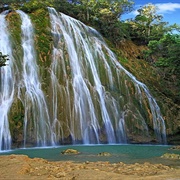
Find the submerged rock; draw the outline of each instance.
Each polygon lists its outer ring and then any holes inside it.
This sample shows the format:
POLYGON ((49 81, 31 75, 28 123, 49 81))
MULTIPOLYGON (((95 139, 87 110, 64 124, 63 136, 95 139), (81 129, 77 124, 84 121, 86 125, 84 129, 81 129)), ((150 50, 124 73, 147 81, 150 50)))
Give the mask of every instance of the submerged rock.
POLYGON ((107 152, 102 152, 97 154, 99 155, 97 156, 111 156, 111 154, 107 152))
POLYGON ((174 150, 180 150, 180 145, 176 146, 174 146, 171 148, 169 149, 174 150))
POLYGON ((62 150, 61 154, 66 154, 64 155, 69 154, 77 154, 81 153, 74 149, 67 149, 63 151, 62 150))
POLYGON ((180 155, 178 154, 169 153, 165 153, 165 154, 161 156, 161 158, 172 159, 180 159, 180 155))

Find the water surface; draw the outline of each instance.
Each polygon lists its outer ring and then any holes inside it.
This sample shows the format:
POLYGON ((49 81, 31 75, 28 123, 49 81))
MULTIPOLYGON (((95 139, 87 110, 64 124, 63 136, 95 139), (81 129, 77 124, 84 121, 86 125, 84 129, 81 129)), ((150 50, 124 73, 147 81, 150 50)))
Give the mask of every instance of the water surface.
POLYGON ((173 150, 169 149, 173 146, 150 145, 67 145, 69 146, 47 147, 39 148, 17 149, 10 151, 5 151, 0 154, 0 155, 21 154, 27 155, 31 158, 36 158, 34 157, 43 158, 52 161, 73 161, 77 162, 94 161, 108 161, 112 163, 116 163, 121 162, 129 164, 138 162, 139 163, 149 162, 154 163, 161 163, 167 165, 176 166, 180 166, 180 160, 176 160, 162 159, 161 156, 166 153, 171 153, 180 154, 180 150, 173 150), (69 148, 78 150, 81 153, 74 155, 65 155, 61 154, 62 150, 71 149, 69 148), (108 152, 112 155, 110 156, 97 156, 99 155, 97 154, 102 152, 108 152))

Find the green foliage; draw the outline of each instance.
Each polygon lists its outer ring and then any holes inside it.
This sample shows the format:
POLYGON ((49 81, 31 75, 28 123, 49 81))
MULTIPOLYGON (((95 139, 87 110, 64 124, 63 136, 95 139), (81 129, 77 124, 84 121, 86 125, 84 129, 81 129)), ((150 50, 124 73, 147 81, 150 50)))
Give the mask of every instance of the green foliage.
POLYGON ((114 1, 100 0, 99 1, 95 0, 74 0, 73 3, 68 3, 67 0, 55 0, 54 2, 54 6, 57 10, 77 19, 83 22, 88 25, 94 26, 104 37, 109 39, 111 41, 116 45, 123 39, 129 37, 129 25, 120 21, 119 19, 120 17, 123 13, 131 11, 132 9, 133 2, 131 1, 117 1, 119 0, 114 1))
POLYGON ((24 115, 22 114, 18 114, 12 118, 16 125, 17 124, 20 122, 23 123, 24 117, 24 115))
POLYGON ((20 14, 18 14, 14 11, 10 12, 12 13, 8 13, 7 17, 6 15, 6 19, 8 22, 8 28, 10 29, 9 33, 10 33, 11 42, 13 50, 13 55, 15 59, 16 57, 19 61, 16 61, 16 63, 19 68, 20 64, 20 57, 21 57, 23 52, 22 53, 21 38, 21 19, 19 15, 20 14))
POLYGON ((51 63, 52 44, 52 37, 49 18, 49 14, 47 10, 47 9, 42 8, 36 10, 30 14, 31 20, 34 26, 34 31, 35 35, 34 39, 35 41, 35 45, 37 56, 37 61, 39 66, 40 72, 42 79, 42 87, 46 92, 48 89, 46 85, 47 83, 48 85, 50 81, 49 78, 50 78, 49 73, 49 69, 46 67, 49 67, 51 63))
POLYGON ((21 10, 22 10, 27 13, 30 13, 36 10, 41 9, 46 9, 48 7, 52 6, 53 0, 31 0, 25 3, 21 6, 21 10))
MULTIPOLYGON (((167 67, 175 74, 176 74, 180 75, 180 35, 168 34, 161 39, 161 40, 157 42, 157 48, 162 52, 157 56, 159 57, 157 62, 155 64, 158 66, 167 67)), ((157 54, 154 50, 153 53, 157 54)))
POLYGON ((118 44, 122 39, 130 37, 129 36, 129 25, 124 23, 119 20, 119 19, 123 13, 130 12, 133 8, 133 3, 135 3, 131 0, 122 0, 124 1, 114 0, 73 0, 71 4, 66 0, 31 0, 26 2, 19 0, 12 0, 8 2, 11 7, 11 9, 20 9, 27 13, 32 13, 38 10, 39 9, 47 9, 48 6, 52 6, 56 8, 56 10, 66 14, 79 20, 83 22, 88 25, 94 26, 103 36, 114 42, 114 44, 118 44))
POLYGON ((6 61, 9 60, 7 55, 3 55, 1 51, 0 54, 0 67, 5 66, 6 66, 6 61))
POLYGON ((1 1, 0 2, 0 11, 2 11, 6 9, 10 9, 14 10, 17 9, 25 3, 26 3, 27 0, 3 0, 1 1))
POLYGON ((106 15, 104 14, 96 20, 93 21, 93 25, 103 36, 109 40, 114 43, 114 45, 118 46, 118 45, 122 39, 126 38, 127 39, 129 38, 129 34, 128 31, 129 27, 128 24, 122 22, 115 19, 113 15, 106 15))
POLYGON ((180 85, 180 79, 179 81, 180 73, 180 35, 176 34, 165 34, 164 37, 159 40, 150 41, 148 45, 149 50, 144 52, 145 54, 145 59, 150 62, 151 62, 152 65, 156 67, 163 78, 167 83, 164 87, 164 92, 168 97, 172 96, 173 101, 177 103, 180 102, 180 91, 179 93, 180 85))
POLYGON ((114 42, 115 45, 118 45, 121 40, 125 38, 128 38, 129 36, 128 29, 129 31, 129 25, 120 21, 119 19, 122 14, 126 12, 128 12, 132 10, 132 1, 110 1, 100 0, 102 1, 97 1, 95 5, 93 6, 92 11, 92 15, 91 19, 92 23, 104 37, 108 38, 110 41, 114 42))
POLYGON ((95 18, 95 19, 102 14, 110 14, 114 16, 116 20, 124 13, 129 12, 132 10, 132 6, 134 2, 130 0, 131 1, 125 0, 122 1, 116 0, 80 0, 79 1, 75 1, 79 3, 74 3, 83 8, 84 10, 84 17, 86 17, 86 21, 88 21, 95 18))
POLYGON ((176 74, 179 74, 180 72, 180 35, 176 34, 166 34, 165 36, 158 41, 156 40, 150 41, 148 45, 149 50, 145 52, 146 58, 149 57, 150 57, 154 60, 151 61, 157 66, 163 67, 167 67, 176 74))
POLYGON ((138 10, 139 14, 135 17, 135 19, 128 22, 130 25, 131 26, 130 33, 132 37, 132 40, 134 40, 140 44, 147 44, 152 40, 158 40, 163 37, 164 34, 172 30, 172 28, 171 26, 167 26, 168 24, 167 22, 163 22, 163 16, 158 14, 157 13, 157 8, 156 6, 152 4, 149 4, 144 6, 138 10))
POLYGON ((130 12, 132 10, 132 6, 134 2, 133 1, 123 0, 125 1, 113 0, 80 0, 79 3, 86 9, 87 17, 86 15, 87 20, 91 19, 91 15, 93 17, 95 17, 103 13, 108 14, 113 14, 116 19, 119 18, 120 18, 121 15, 126 12, 130 12))
POLYGON ((13 3, 24 3, 28 0, 1 0, 0 3, 1 4, 6 5, 4 4, 9 5, 13 3))
POLYGON ((16 46, 20 47, 21 45, 21 19, 19 15, 20 14, 18 14, 14 11, 13 11, 7 15, 6 18, 8 22, 8 25, 11 30, 10 32, 12 36, 13 40, 16 45, 16 46))
POLYGON ((63 13, 75 18, 81 20, 79 21, 83 21, 83 8, 79 5, 75 5, 77 4, 70 3, 66 0, 54 0, 53 3, 53 8, 54 6, 56 10, 63 13))
POLYGON ((36 49, 39 57, 40 63, 47 62, 45 61, 49 60, 51 52, 51 44, 52 38, 50 30, 50 26, 49 17, 48 11, 42 8, 37 10, 30 14, 31 18, 31 19, 35 27, 35 39, 36 49))

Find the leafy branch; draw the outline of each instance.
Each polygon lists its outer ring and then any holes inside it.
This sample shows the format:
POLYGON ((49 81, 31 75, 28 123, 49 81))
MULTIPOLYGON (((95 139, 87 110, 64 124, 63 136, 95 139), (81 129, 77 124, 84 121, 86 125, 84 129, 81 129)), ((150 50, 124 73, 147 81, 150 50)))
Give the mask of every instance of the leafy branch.
POLYGON ((6 66, 6 61, 9 60, 8 57, 8 55, 3 55, 1 51, 0 53, 0 67, 5 66, 6 66))

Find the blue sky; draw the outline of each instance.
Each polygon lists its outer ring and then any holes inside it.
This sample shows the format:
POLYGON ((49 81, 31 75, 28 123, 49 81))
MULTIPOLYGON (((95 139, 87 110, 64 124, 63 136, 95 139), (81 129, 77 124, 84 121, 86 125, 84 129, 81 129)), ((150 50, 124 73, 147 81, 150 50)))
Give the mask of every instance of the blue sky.
POLYGON ((180 25, 180 0, 134 0, 135 4, 134 5, 135 11, 134 11, 129 14, 122 16, 123 20, 126 19, 134 17, 137 15, 137 11, 136 10, 140 8, 140 7, 145 5, 146 4, 151 3, 157 6, 158 8, 158 12, 156 13, 163 15, 163 21, 169 22, 169 25, 175 23, 180 25))

